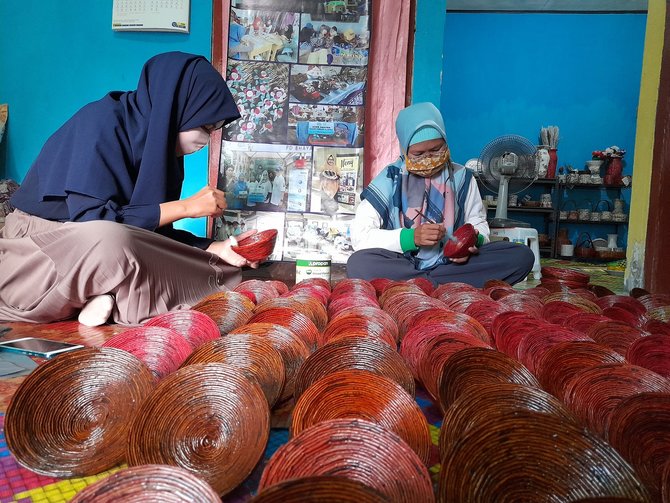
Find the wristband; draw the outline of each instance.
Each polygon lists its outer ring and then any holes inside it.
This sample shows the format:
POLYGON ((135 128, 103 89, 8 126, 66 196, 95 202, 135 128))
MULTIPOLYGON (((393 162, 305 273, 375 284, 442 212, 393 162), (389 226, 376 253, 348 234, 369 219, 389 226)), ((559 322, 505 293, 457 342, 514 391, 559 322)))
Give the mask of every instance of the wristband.
POLYGON ((475 246, 478 248, 482 246, 484 244, 485 240, 485 239, 483 235, 484 234, 478 233, 477 237, 477 241, 475 246))
POLYGON ((403 252, 413 251, 418 249, 414 241, 415 231, 414 229, 409 229, 405 228, 400 230, 400 245, 403 252))

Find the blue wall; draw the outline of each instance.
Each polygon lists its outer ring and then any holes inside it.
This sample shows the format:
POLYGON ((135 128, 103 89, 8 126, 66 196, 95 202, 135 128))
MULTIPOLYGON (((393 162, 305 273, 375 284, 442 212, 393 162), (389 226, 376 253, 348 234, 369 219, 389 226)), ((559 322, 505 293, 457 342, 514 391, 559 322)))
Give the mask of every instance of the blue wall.
MULTIPOLYGON (((477 158, 484 146, 498 136, 512 133, 522 135, 536 144, 541 126, 555 125, 560 128, 558 166, 567 164, 582 170, 592 151, 614 145, 625 148, 624 172, 631 174, 646 22, 646 14, 535 14, 447 13, 445 24, 443 82, 440 105, 444 116, 451 149, 455 160, 462 163, 471 158, 477 158)), ((570 194, 577 200, 602 197, 591 192, 570 194)), ((590 226, 594 233, 607 232, 600 226, 590 226)), ((628 189, 623 195, 629 202, 630 193, 628 189)), ((572 232, 574 240, 577 233, 576 227, 572 232)))
MULTIPOLYGON (((204 0, 192 0, 190 34, 147 32, 115 32, 111 30, 112 1, 50 0, 1 0, 0 17, 4 22, 0 33, 0 103, 8 103, 10 117, 3 142, 4 170, 0 176, 22 180, 46 139, 80 107, 101 97, 109 91, 135 89, 142 64, 154 54, 175 50, 200 54, 211 58, 212 3, 204 0)), ((189 196, 207 183, 207 151, 203 150, 186 158, 186 181, 183 192, 189 196)), ((182 221, 189 230, 202 235, 205 229, 205 219, 182 221)))

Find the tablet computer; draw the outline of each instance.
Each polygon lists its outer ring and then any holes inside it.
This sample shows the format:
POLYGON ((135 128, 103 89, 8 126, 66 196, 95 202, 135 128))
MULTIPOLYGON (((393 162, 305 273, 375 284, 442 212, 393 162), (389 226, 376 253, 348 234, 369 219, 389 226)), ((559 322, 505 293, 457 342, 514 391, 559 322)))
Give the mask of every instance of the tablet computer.
POLYGON ((7 351, 16 352, 24 354, 48 359, 65 352, 82 348, 85 346, 76 344, 56 341, 40 338, 29 337, 5 341, 0 342, 0 351, 7 351))

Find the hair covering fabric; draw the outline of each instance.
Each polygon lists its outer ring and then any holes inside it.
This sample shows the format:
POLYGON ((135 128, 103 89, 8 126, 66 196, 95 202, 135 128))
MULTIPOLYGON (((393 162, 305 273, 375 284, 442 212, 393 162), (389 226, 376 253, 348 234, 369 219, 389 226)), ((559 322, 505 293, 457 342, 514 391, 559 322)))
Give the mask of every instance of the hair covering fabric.
MULTIPOLYGON (((12 201, 16 207, 30 214, 51 220, 70 221, 109 220, 153 230, 158 226, 161 203, 179 199, 184 175, 182 157, 176 157, 175 146, 179 132, 223 121, 227 123, 240 117, 238 110, 223 77, 203 56, 177 52, 169 52, 152 57, 143 66, 136 91, 112 91, 101 99, 83 107, 48 139, 12 201)), ((169 234, 173 227, 164 225, 160 232, 169 234)))
POLYGON ((435 128, 431 126, 423 126, 416 131, 412 136, 410 141, 408 147, 421 142, 440 138, 444 138, 441 132, 435 128))

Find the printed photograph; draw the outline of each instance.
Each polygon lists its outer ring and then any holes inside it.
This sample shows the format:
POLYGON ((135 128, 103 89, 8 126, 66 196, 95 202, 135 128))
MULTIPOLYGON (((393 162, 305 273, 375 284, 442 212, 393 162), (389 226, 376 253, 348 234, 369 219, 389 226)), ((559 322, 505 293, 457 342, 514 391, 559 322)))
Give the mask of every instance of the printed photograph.
POLYGON ((299 63, 308 64, 353 66, 367 66, 370 44, 370 35, 368 21, 368 16, 363 16, 354 22, 338 22, 334 24, 317 19, 308 14, 302 14, 298 43, 299 47, 299 63))
POLYGON ((223 128, 223 140, 241 142, 284 143, 287 134, 286 123, 286 108, 288 104, 288 65, 282 65, 271 63, 243 62, 234 62, 230 61, 227 76, 227 82, 242 117, 223 128))
POLYGON ((298 53, 299 12, 282 12, 259 10, 246 10, 231 8, 228 41, 228 58, 239 60, 274 61, 279 62, 292 63, 297 61, 298 53))
POLYGON ((317 251, 329 255, 333 263, 346 263, 347 259, 353 252, 350 236, 350 231, 353 215, 341 215, 334 217, 306 213, 304 214, 286 214, 286 221, 283 260, 295 260, 300 255, 308 251, 317 251))
POLYGON ((311 65, 292 65, 290 79, 290 95, 289 100, 292 102, 330 104, 335 105, 363 105, 367 74, 367 68, 311 65))
POLYGON ((355 147, 363 147, 364 135, 363 125, 364 121, 364 107, 320 105, 291 104, 289 108, 287 143, 295 142, 301 145, 326 146, 355 147))
POLYGON ((223 142, 220 161, 218 187, 226 193, 227 209, 232 210, 282 211, 305 211, 307 204, 309 178, 311 171, 311 148, 293 145, 253 144, 234 142, 223 142))
POLYGON ((360 194, 363 182, 363 149, 356 149, 314 148, 314 166, 313 170, 310 203, 311 201, 310 212, 323 213, 327 215, 346 214, 354 214, 357 206, 360 201, 360 194))

